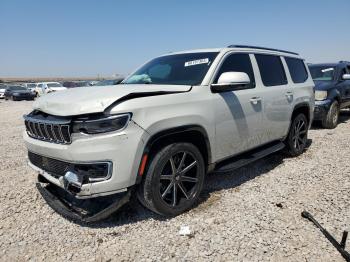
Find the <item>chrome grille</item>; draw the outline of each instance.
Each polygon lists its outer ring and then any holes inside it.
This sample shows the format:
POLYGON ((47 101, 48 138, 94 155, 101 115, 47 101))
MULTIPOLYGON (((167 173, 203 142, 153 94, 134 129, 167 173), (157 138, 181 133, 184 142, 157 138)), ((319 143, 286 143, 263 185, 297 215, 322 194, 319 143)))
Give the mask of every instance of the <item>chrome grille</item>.
POLYGON ((43 120, 43 119, 26 116, 24 116, 26 130, 28 135, 33 138, 54 143, 65 144, 70 144, 71 142, 70 121, 57 121, 43 120))

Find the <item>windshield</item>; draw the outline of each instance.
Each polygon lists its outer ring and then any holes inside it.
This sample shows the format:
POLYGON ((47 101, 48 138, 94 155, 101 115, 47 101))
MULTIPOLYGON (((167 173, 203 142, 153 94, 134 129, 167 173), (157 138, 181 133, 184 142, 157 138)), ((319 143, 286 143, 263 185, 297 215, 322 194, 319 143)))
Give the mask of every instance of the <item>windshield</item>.
POLYGON ((209 52, 207 53, 192 53, 172 55, 156 58, 145 65, 132 75, 125 80, 122 84, 155 84, 178 85, 200 85, 203 80, 213 61, 219 53, 215 52, 209 52))
POLYGON ((50 83, 46 85, 50 88, 55 87, 63 87, 61 84, 57 83, 50 83))
POLYGON ((36 84, 27 84, 27 87, 31 88, 35 88, 36 86, 36 84))
POLYGON ((10 89, 8 90, 19 90, 17 91, 24 90, 22 91, 27 90, 26 88, 19 86, 12 86, 8 88, 10 89))
POLYGON ((326 66, 310 66, 309 68, 312 76, 313 80, 318 81, 332 81, 334 77, 335 68, 334 67, 326 66))

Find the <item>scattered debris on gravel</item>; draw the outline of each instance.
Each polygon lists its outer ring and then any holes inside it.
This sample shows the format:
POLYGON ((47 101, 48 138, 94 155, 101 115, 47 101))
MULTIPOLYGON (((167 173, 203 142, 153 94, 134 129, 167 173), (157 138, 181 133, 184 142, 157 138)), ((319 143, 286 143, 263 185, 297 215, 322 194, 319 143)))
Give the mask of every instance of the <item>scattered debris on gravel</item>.
POLYGON ((288 158, 280 152, 248 166, 239 169, 230 175, 208 175, 205 188, 198 206, 186 213, 171 219, 164 219, 143 208, 135 199, 105 222, 89 226, 72 223, 54 212, 42 199, 35 187, 36 175, 26 164, 26 151, 21 137, 24 129, 22 115, 30 111, 32 102, 20 102, 0 101, 0 185, 0 261, 20 261, 27 260, 122 261, 133 260, 148 261, 169 260, 212 261, 216 260, 245 261, 344 261, 342 257, 317 228, 300 216, 301 212, 308 209, 329 232, 340 240, 343 230, 350 230, 350 111, 343 111, 341 117, 341 122, 335 130, 326 130, 315 127, 310 131, 310 146, 304 154, 297 158, 288 158), (188 226, 191 237, 184 237, 178 233, 182 225, 188 226))

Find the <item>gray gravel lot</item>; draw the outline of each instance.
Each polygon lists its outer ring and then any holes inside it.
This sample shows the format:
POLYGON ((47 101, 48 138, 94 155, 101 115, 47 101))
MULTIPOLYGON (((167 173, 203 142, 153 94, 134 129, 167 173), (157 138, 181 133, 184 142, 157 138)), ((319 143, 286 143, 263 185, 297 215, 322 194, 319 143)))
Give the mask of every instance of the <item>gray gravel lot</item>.
POLYGON ((26 152, 22 139, 23 124, 22 115, 30 111, 32 102, 20 102, 0 101, 0 186, 0 261, 42 260, 107 261, 137 260, 144 261, 166 260, 218 261, 344 261, 336 250, 311 223, 301 218, 300 214, 302 210, 307 209, 339 240, 344 229, 350 230, 350 112, 346 111, 342 113, 340 126, 334 130, 326 130, 314 128, 310 132, 310 147, 302 156, 292 159, 279 153, 259 161, 247 167, 241 168, 230 175, 208 175, 201 203, 194 209, 175 218, 165 220, 148 211, 134 200, 105 222, 89 227, 75 224, 61 217, 47 206, 35 188, 36 174, 26 165, 26 152), (181 236, 177 233, 182 225, 190 226, 192 236, 181 236))

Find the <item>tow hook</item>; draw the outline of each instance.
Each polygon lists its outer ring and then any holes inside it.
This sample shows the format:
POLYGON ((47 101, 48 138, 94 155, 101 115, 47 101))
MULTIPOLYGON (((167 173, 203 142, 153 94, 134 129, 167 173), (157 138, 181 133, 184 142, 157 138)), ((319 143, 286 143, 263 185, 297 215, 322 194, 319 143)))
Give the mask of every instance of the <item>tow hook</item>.
POLYGON ((76 194, 80 192, 84 181, 85 176, 83 175, 77 174, 71 171, 67 171, 64 176, 60 178, 63 180, 64 189, 73 194, 76 194))

